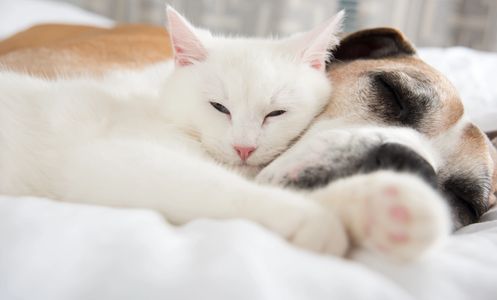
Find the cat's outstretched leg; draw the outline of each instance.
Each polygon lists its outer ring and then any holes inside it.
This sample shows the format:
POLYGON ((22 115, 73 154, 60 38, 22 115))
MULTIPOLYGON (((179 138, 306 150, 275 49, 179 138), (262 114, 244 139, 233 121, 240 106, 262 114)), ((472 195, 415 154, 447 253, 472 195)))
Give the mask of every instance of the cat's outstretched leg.
POLYGON ((448 235, 450 231, 450 220, 448 209, 440 195, 430 186, 421 179, 414 175, 389 171, 379 171, 369 174, 357 175, 336 181, 324 188, 312 192, 312 196, 320 203, 330 209, 339 213, 354 243, 368 248, 392 258, 399 260, 409 260, 417 258, 435 245, 448 235))
POLYGON ((219 166, 192 155, 168 148, 152 142, 129 140, 106 140, 74 148, 67 156, 61 157, 58 165, 60 169, 56 174, 54 190, 55 197, 67 201, 124 207, 150 208, 159 211, 170 221, 177 224, 182 224, 198 218, 245 218, 259 223, 303 248, 340 255, 346 251, 348 244, 347 236, 340 220, 334 213, 325 209, 320 205, 295 192, 285 190, 275 187, 262 186, 249 181, 219 166))

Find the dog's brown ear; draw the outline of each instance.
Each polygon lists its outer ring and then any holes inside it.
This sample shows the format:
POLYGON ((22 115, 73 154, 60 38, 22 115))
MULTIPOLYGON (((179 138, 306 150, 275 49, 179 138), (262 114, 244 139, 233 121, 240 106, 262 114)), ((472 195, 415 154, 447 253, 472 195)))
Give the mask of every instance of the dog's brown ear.
POLYGON ((489 204, 491 205, 495 205, 497 201, 497 131, 492 131, 494 132, 487 133, 487 135, 490 141, 490 154, 493 161, 494 167, 492 179, 492 183, 493 195, 490 195, 489 204))
POLYGON ((393 28, 388 28, 377 28, 361 30, 344 37, 340 42, 340 44, 332 53, 334 60, 343 61, 358 59, 376 59, 395 56, 406 55, 414 55, 416 52, 414 47, 404 36, 401 32, 393 28))

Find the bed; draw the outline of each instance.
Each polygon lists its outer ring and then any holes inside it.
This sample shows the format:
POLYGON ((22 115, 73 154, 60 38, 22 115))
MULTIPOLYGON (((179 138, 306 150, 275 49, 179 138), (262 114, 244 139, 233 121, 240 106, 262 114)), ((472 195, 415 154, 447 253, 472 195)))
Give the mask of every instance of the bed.
MULTIPOLYGON (((217 221, 213 220, 198 220, 182 227, 173 227, 157 213, 149 210, 111 208, 86 205, 62 203, 49 199, 0 196, 0 299, 273 299, 452 299, 497 299, 497 210, 488 211, 478 223, 462 228, 436 249, 419 261, 411 264, 396 264, 362 250, 355 251, 346 259, 320 255, 297 249, 258 225, 244 220, 217 221)), ((463 48, 434 49, 420 49, 420 56, 446 74, 461 92, 468 116, 486 131, 497 130, 497 87, 493 78, 497 65, 497 54, 480 52, 463 48)), ((55 21, 110 26, 112 21, 67 5, 29 0, 7 0, 0 3, 0 39, 39 22, 55 21), (36 19, 28 12, 36 9, 36 19)))

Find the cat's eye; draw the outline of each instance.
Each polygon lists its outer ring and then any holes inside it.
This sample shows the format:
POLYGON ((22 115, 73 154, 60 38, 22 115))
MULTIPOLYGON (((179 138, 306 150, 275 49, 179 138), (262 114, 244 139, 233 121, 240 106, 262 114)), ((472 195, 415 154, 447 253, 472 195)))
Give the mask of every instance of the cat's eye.
POLYGON ((279 116, 287 112, 284 110, 276 110, 274 111, 273 111, 265 116, 265 118, 274 117, 279 116))
POLYGON ((230 111, 224 106, 221 104, 217 102, 211 102, 213 101, 209 102, 215 109, 224 114, 230 115, 230 111))

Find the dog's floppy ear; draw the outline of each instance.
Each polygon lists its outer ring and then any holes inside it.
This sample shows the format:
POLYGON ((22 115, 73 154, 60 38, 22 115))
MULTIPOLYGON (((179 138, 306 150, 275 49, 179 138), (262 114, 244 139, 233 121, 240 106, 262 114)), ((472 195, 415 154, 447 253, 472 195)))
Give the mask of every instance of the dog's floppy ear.
POLYGON ((497 201, 497 131, 493 131, 493 132, 486 133, 488 138, 490 141, 489 145, 490 149, 490 154, 493 161, 494 166, 492 182, 493 195, 491 195, 489 201, 490 205, 494 205, 497 201))
POLYGON ((401 32, 393 28, 383 27, 385 28, 375 28, 358 31, 347 36, 342 39, 339 46, 331 53, 334 60, 341 61, 345 61, 357 59, 376 59, 395 56, 406 55, 414 55, 416 52, 414 47, 404 36, 401 32))

